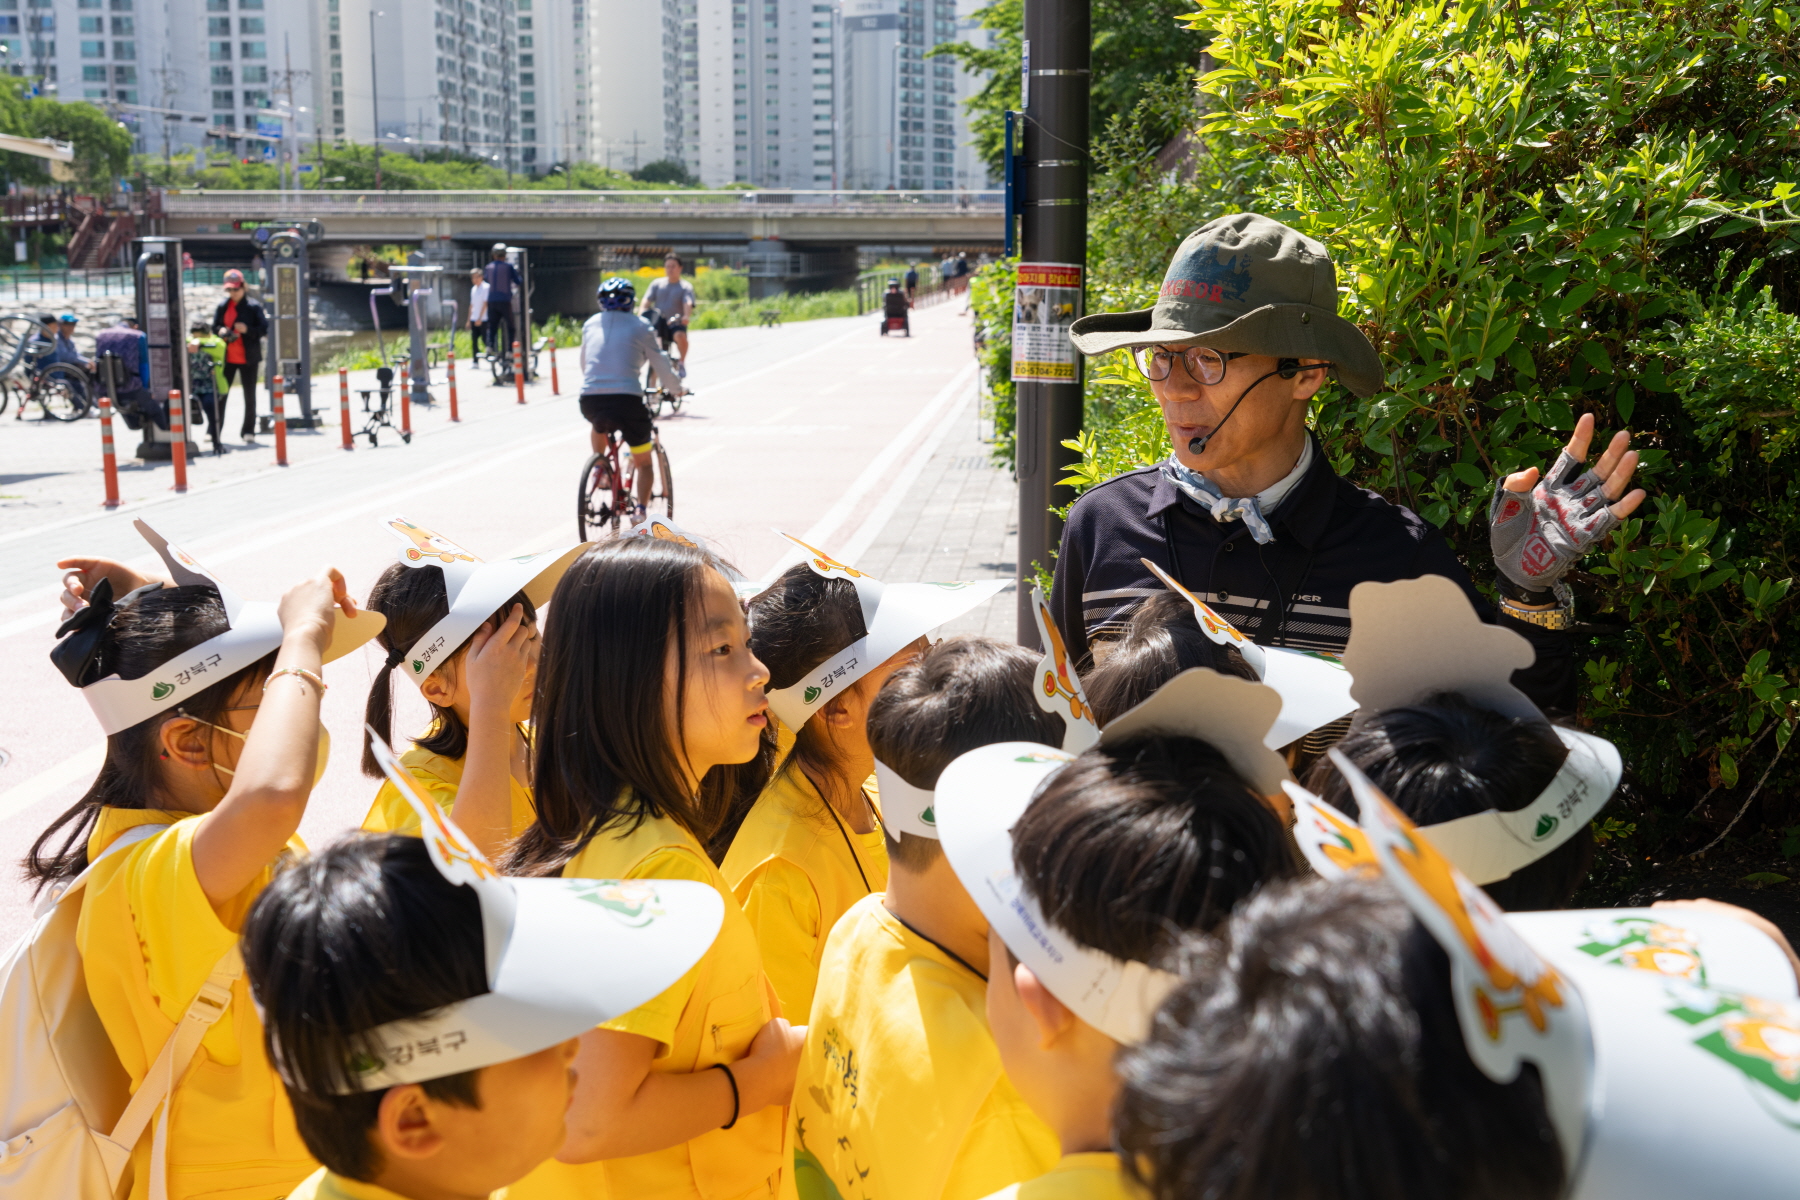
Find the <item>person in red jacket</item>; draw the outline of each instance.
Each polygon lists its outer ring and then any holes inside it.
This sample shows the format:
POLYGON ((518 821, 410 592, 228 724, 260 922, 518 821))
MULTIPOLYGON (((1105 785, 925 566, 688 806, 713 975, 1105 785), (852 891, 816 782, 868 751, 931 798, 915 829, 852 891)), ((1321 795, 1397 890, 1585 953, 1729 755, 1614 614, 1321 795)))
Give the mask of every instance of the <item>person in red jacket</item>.
POLYGON ((262 305, 248 296, 242 271, 231 269, 224 276, 225 297, 216 308, 212 323, 213 332, 226 342, 223 366, 224 387, 217 398, 219 426, 223 426, 228 397, 234 378, 241 383, 246 405, 241 434, 246 443, 253 443, 256 430, 257 376, 261 361, 262 341, 267 332, 267 321, 262 305))

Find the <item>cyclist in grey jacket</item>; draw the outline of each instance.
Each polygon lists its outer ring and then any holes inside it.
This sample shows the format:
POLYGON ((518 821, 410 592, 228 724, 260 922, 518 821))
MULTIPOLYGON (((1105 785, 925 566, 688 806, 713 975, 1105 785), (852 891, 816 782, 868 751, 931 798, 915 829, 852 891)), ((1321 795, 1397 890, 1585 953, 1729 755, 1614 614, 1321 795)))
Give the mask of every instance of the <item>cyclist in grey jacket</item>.
POLYGON ((635 287, 623 277, 610 277, 596 289, 600 310, 583 325, 580 361, 583 374, 580 409, 592 426, 591 443, 595 453, 604 453, 608 434, 617 429, 633 456, 637 507, 632 519, 640 520, 653 490, 651 416, 643 398, 642 374, 646 363, 652 364, 664 389, 673 397, 684 395, 684 389, 650 326, 634 313, 635 287))

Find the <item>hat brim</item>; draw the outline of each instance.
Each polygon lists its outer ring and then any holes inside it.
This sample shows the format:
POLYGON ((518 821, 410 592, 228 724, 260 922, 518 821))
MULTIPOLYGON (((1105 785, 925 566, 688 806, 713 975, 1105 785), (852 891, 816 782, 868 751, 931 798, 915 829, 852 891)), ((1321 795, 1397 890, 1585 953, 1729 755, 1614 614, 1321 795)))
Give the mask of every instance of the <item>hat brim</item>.
POLYGON ((418 684, 452 656, 479 628, 516 594, 523 593, 536 609, 549 601, 558 582, 575 560, 593 544, 584 541, 564 549, 493 562, 481 562, 468 569, 468 577, 457 592, 446 616, 409 648, 403 666, 408 677, 418 684))
POLYGON ((1203 319, 1179 328, 1154 325, 1155 308, 1118 313, 1093 314, 1076 320, 1070 328, 1071 341, 1085 355, 1094 356, 1120 348, 1189 342, 1224 351, 1325 360, 1334 364, 1334 373, 1356 395, 1366 397, 1380 391, 1386 382, 1377 351, 1360 329, 1335 313, 1311 304, 1269 304, 1233 318, 1223 310, 1205 306, 1200 310, 1220 318, 1216 323, 1203 319))

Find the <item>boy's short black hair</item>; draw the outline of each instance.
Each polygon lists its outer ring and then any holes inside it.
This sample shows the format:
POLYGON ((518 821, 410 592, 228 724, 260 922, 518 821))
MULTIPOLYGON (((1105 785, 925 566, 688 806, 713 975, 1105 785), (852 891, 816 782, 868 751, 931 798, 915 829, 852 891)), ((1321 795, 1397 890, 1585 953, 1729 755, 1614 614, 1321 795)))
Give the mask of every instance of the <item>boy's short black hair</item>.
POLYGON ((1098 662, 1084 678, 1084 687, 1101 726, 1146 700, 1171 679, 1190 668, 1203 667, 1255 681, 1259 678, 1236 650, 1211 641, 1200 628, 1188 599, 1171 590, 1151 596, 1134 611, 1119 638, 1111 643, 1102 662, 1098 662))
POLYGON ((1299 865, 1286 830, 1272 808, 1240 778, 1218 749, 1196 738, 1152 733, 1088 749, 1049 780, 1012 830, 1013 857, 1023 885, 1038 903, 1046 919, 1084 945, 1126 960, 1155 962, 1187 932, 1209 931, 1263 883, 1295 874, 1299 865))
MULTIPOLYGON (((943 769, 963 753, 991 744, 1018 740, 1059 746, 1065 729, 1061 718, 1039 707, 1032 692, 1040 656, 1017 645, 985 637, 948 637, 890 676, 870 706, 867 721, 869 741, 877 759, 915 787, 933 790, 943 769)), ((890 860, 917 872, 926 869, 943 854, 939 843, 929 838, 903 833, 886 837, 890 860)))
MULTIPOLYGON (((1418 825, 1437 824, 1488 810, 1513 811, 1527 806, 1549 785, 1565 759, 1568 749, 1547 724, 1507 717, 1471 703, 1458 693, 1438 693, 1415 705, 1394 708, 1364 717, 1338 747, 1418 825)), ((1541 859, 1483 889, 1507 912, 1566 908, 1589 872, 1594 848, 1592 829, 1587 826, 1541 859)), ((1360 814, 1347 782, 1327 759, 1318 761, 1307 776, 1310 789, 1353 818, 1360 814)))
MULTIPOLYGON (((366 1050, 359 1036, 391 1021, 419 1016, 488 991, 481 914, 473 891, 444 880, 420 837, 355 833, 284 868, 257 899, 243 927, 242 952, 252 992, 262 1010, 268 1058, 285 1085, 303 1142, 317 1160, 341 1176, 371 1183, 381 1164, 370 1136, 385 1089, 338 1095, 353 1082, 352 1060, 366 1050)), ((445 1103, 480 1108, 476 1070, 421 1083, 426 1094, 445 1103)))
POLYGON ((1528 1065, 1511 1084, 1496 1084, 1470 1060, 1454 1008, 1447 956, 1383 880, 1313 880, 1273 886, 1244 904, 1216 937, 1191 939, 1181 954, 1183 981, 1160 1009, 1147 1040, 1121 1054, 1116 1130, 1124 1161, 1156 1199, 1298 1197, 1320 1200, 1553 1200, 1563 1192, 1566 1167, 1536 1071, 1528 1065))

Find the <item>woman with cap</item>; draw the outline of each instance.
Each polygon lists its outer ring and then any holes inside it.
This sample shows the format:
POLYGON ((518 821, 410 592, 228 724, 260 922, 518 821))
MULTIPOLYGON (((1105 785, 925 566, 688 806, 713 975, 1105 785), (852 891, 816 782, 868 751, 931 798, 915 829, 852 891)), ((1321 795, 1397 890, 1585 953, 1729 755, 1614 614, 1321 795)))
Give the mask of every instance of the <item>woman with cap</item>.
POLYGON ((267 320, 262 306, 247 295, 243 273, 231 268, 224 275, 225 298, 216 307, 212 324, 213 331, 226 342, 223 369, 224 386, 218 397, 219 425, 223 426, 226 405, 234 377, 241 383, 245 402, 245 412, 241 434, 246 443, 253 441, 256 430, 256 402, 257 374, 261 359, 262 340, 267 331, 267 320))
MULTIPOLYGON (((1167 462, 1116 477, 1084 494, 1069 513, 1057 562, 1053 607, 1077 662, 1119 631, 1139 603, 1163 590, 1143 559, 1156 562, 1258 643, 1337 653, 1349 637, 1349 591, 1358 583, 1443 574, 1459 584, 1483 613, 1491 613, 1441 533, 1418 515, 1336 475, 1306 423, 1311 401, 1332 375, 1361 398, 1385 387, 1381 357, 1361 330, 1337 314, 1337 275, 1326 246, 1268 217, 1242 212, 1212 222, 1186 237, 1174 256, 1152 309, 1084 316, 1070 330, 1076 347, 1089 356, 1127 348, 1159 401, 1174 448, 1167 462)), ((1498 619, 1531 640, 1538 660, 1515 679, 1540 707, 1572 708, 1575 672, 1567 641, 1573 608, 1562 575, 1644 500, 1642 489, 1625 494, 1639 457, 1619 432, 1593 469, 1584 472, 1594 421, 1584 415, 1550 472, 1514 472, 1497 488, 1489 514, 1501 601, 1498 619)))

